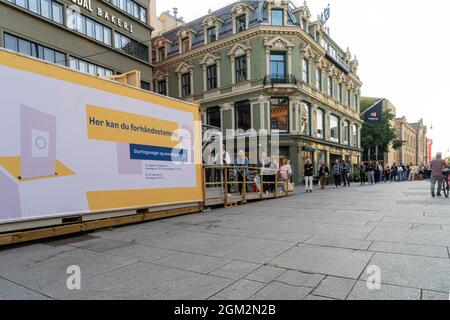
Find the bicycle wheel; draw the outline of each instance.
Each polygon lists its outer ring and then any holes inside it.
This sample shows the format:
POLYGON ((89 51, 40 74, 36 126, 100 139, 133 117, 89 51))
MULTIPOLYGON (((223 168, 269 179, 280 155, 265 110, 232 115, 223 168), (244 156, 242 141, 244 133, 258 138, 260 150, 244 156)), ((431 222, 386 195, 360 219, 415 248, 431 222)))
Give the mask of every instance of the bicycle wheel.
POLYGON ((443 189, 445 197, 447 198, 449 197, 449 193, 450 189, 448 179, 449 178, 445 177, 443 183, 443 189))

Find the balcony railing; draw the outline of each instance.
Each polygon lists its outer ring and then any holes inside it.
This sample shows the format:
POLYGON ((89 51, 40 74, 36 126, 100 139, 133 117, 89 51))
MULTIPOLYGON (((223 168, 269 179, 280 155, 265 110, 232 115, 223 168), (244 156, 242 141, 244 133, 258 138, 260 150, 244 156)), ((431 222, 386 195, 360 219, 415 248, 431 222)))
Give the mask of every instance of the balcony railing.
POLYGON ((266 75, 263 82, 264 86, 268 85, 285 84, 289 84, 296 85, 298 82, 295 76, 296 75, 274 74, 268 74, 270 75, 266 75))

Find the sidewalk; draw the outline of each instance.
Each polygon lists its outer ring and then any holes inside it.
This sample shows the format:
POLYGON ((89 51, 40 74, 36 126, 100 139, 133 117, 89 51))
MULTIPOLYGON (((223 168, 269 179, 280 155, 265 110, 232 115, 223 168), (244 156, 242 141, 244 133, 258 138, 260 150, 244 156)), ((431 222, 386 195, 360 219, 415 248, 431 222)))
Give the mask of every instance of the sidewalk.
POLYGON ((292 197, 253 203, 229 209, 216 209, 206 213, 185 216, 59 239, 7 248, 0 251, 0 299, 439 299, 448 300, 450 288, 450 199, 431 199, 427 182, 405 182, 362 187, 355 185, 350 188, 330 189, 309 194, 302 193, 301 186, 292 197), (67 266, 78 265, 81 270, 81 290, 67 290, 67 266), (374 265, 381 271, 381 290, 368 290, 366 280, 370 275, 365 270, 374 265))

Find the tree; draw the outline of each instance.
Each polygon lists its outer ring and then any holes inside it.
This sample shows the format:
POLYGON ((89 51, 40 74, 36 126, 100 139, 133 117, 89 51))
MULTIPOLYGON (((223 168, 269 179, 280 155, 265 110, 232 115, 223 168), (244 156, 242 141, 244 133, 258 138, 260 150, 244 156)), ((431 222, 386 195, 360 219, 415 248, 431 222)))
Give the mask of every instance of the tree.
MULTIPOLYGON (((403 146, 405 142, 399 138, 397 133, 395 129, 392 125, 392 121, 396 116, 389 110, 384 110, 381 117, 380 122, 375 124, 369 123, 364 123, 361 129, 361 143, 362 147, 366 150, 375 147, 379 153, 384 153, 389 151, 389 147, 391 144, 393 148, 397 150, 403 146)), ((361 109, 364 112, 374 104, 367 103, 363 105, 362 104, 361 109)))

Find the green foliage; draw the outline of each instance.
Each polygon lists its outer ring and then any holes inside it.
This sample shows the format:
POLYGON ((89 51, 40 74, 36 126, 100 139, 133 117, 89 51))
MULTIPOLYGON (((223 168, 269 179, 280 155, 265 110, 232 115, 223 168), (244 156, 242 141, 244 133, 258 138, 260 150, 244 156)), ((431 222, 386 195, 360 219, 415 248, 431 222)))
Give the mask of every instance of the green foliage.
POLYGON ((374 104, 378 100, 370 99, 365 99, 361 101, 360 102, 360 111, 363 113, 374 104))
POLYGON ((376 124, 364 123, 361 130, 361 144, 364 149, 377 146, 380 153, 388 152, 391 143, 395 149, 399 149, 404 143, 404 141, 400 140, 398 136, 396 131, 391 124, 391 123, 395 116, 390 110, 384 110, 381 118, 380 122, 376 124))

